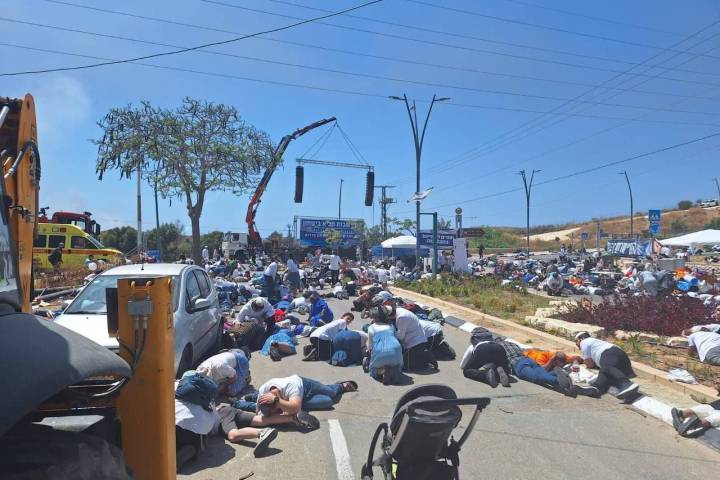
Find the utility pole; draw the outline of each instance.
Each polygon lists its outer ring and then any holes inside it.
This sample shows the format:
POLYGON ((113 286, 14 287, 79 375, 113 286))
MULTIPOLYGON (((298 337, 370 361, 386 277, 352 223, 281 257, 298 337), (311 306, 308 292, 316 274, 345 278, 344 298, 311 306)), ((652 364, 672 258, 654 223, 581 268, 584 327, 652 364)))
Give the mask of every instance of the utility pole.
POLYGON ((600 221, 596 221, 596 234, 595 232, 596 240, 596 251, 600 252, 600 242, 601 230, 601 226, 600 221))
POLYGON ((718 200, 720 203, 720 182, 716 176, 714 179, 718 192, 718 200))
POLYGON ((628 175, 626 170, 622 171, 624 172, 619 172, 619 175, 624 175, 626 180, 629 192, 630 202, 630 237, 634 239, 634 212, 633 197, 632 190, 628 175))
POLYGON ((388 233, 387 228, 387 206, 396 202, 395 198, 387 197, 387 189, 391 188, 395 188, 395 186, 389 185, 378 185, 373 188, 381 189, 381 196, 380 200, 381 210, 381 232, 383 237, 387 237, 388 233))
POLYGON ((143 244, 142 239, 142 214, 141 193, 142 171, 142 167, 140 163, 137 168, 137 252, 138 256, 141 253, 143 244))
POLYGON ((339 196, 338 207, 338 220, 342 219, 341 218, 341 213, 342 193, 342 189, 344 181, 345 180, 341 179, 340 180, 339 196))
POLYGON ((533 183, 535 173, 541 172, 539 170, 532 170, 529 182, 528 182, 525 169, 517 173, 520 175, 523 181, 526 197, 526 234, 527 252, 528 258, 530 255, 530 205, 531 191, 533 183))
MULTIPOLYGON (((411 107, 406 94, 401 97, 397 96, 390 96, 389 99, 404 101, 410 120, 412 130, 415 149, 416 163, 416 194, 420 194, 421 189, 420 184, 420 173, 422 149, 427 126, 434 103, 451 99, 448 97, 441 97, 433 96, 428 109, 422 130, 420 132, 418 123, 416 106, 414 99, 411 107)), ((419 242, 420 230, 420 200, 416 200, 416 266, 420 264, 420 246, 419 242)))

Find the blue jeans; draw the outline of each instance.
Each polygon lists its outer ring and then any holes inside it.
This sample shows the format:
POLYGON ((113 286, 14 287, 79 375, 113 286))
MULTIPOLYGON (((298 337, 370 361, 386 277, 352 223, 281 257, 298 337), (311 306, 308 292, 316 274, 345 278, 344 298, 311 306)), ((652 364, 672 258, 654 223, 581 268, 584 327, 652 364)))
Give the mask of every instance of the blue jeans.
POLYGON ((343 393, 343 388, 341 384, 326 385, 314 380, 303 377, 301 377, 303 384, 303 396, 302 409, 307 411, 310 410, 323 410, 331 408, 335 404, 339 402, 343 393))
POLYGON ((524 380, 541 385, 556 387, 558 386, 558 380, 556 374, 551 372, 548 372, 542 367, 530 358, 521 358, 515 362, 512 366, 515 373, 518 377, 524 380))

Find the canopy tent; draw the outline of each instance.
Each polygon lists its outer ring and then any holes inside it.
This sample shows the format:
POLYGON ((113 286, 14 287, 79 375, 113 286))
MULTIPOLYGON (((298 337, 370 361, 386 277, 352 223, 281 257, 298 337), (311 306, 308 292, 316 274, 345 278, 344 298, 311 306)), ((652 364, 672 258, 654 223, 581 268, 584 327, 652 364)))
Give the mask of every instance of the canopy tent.
POLYGON ((386 249, 393 248, 415 248, 416 243, 416 239, 414 236, 406 235, 390 238, 382 242, 381 241, 381 246, 386 249))
POLYGON ((693 244, 699 245, 708 244, 720 244, 720 230, 715 230, 709 229, 659 241, 663 246, 689 246, 693 244))

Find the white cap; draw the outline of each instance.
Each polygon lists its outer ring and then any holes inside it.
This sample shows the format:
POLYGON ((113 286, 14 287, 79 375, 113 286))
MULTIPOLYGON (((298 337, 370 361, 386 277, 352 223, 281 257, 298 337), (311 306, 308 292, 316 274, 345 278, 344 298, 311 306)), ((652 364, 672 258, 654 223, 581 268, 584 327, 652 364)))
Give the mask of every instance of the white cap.
POLYGON ((586 331, 582 331, 578 333, 574 337, 576 341, 580 340, 580 339, 585 337, 589 337, 591 335, 586 331))

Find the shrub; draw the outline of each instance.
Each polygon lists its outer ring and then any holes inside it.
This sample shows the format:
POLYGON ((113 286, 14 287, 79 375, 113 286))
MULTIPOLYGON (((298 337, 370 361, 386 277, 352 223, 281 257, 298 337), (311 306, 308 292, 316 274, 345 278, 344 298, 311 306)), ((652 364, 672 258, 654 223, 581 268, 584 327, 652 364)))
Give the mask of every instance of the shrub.
POLYGON ((583 323, 601 326, 609 333, 618 330, 644 332, 669 336, 678 335, 682 330, 698 324, 707 323, 713 311, 712 307, 704 305, 701 301, 688 297, 667 297, 625 296, 616 295, 602 299, 601 303, 594 305, 587 303, 570 305, 567 312, 559 315, 562 320, 577 323, 583 323))
POLYGON ((679 202, 678 203, 678 209, 681 210, 686 210, 690 209, 693 205, 693 202, 688 200, 683 200, 679 202))

